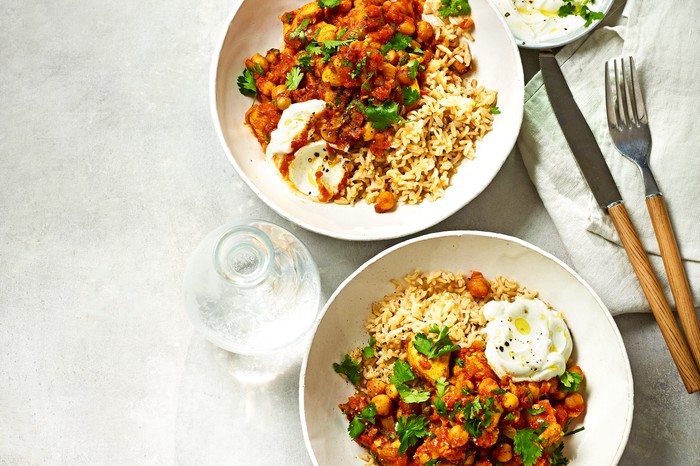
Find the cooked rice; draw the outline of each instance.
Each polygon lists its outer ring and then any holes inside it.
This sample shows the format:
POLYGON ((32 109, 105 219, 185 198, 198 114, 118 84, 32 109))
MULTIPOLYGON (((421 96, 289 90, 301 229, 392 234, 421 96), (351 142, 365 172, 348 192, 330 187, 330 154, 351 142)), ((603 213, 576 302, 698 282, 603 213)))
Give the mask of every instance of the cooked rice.
MULTIPOLYGON (((481 139, 492 129, 493 117, 490 109, 496 105, 498 92, 484 88, 474 79, 461 77, 449 69, 456 60, 468 66, 472 62, 468 41, 472 36, 458 25, 459 21, 453 18, 446 24, 434 28, 438 44, 435 55, 425 73, 426 79, 418 107, 407 114, 405 123, 393 125, 396 130, 391 149, 381 157, 375 156, 366 147, 354 155, 353 168, 346 188, 341 198, 335 201, 341 204, 353 204, 363 199, 368 203, 375 203, 381 190, 393 193, 397 201, 408 204, 417 204, 425 199, 434 200, 442 197, 462 160, 474 158, 476 141, 481 139)), ((435 12, 441 1, 428 0, 425 5, 425 13, 435 12)))
MULTIPOLYGON (((476 339, 481 337, 482 331, 486 323, 483 314, 483 305, 492 300, 504 300, 513 301, 516 296, 532 298, 537 297, 537 292, 531 292, 514 281, 498 275, 494 280, 490 280, 491 292, 485 299, 474 299, 467 290, 465 277, 461 274, 444 271, 424 273, 417 270, 399 280, 394 280, 395 292, 372 304, 372 313, 366 324, 367 331, 375 340, 375 357, 363 363, 363 375, 366 380, 379 379, 388 383, 393 371, 393 364, 396 359, 406 360, 405 344, 416 333, 427 333, 431 324, 443 324, 450 327, 449 335, 452 341, 462 347, 468 347, 476 339)), ((359 348, 352 356, 358 360, 360 350, 359 348)))

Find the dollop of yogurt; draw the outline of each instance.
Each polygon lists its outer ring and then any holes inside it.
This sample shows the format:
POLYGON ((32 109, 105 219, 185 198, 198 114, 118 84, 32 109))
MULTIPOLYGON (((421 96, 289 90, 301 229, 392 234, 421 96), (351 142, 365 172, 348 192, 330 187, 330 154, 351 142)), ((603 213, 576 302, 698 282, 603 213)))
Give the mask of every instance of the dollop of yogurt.
POLYGON ((326 103, 322 100, 315 99, 291 104, 283 113, 276 129, 271 132, 270 140, 265 153, 266 160, 276 168, 284 180, 293 188, 306 197, 319 202, 326 202, 337 194, 346 177, 347 168, 346 159, 337 151, 323 140, 312 141, 294 151, 293 141, 301 136, 314 116, 325 109, 326 103))
MULTIPOLYGON (((507 24, 516 38, 531 44, 546 43, 555 40, 583 27, 586 21, 582 17, 572 14, 562 17, 558 14, 561 7, 569 3, 562 0, 494 0, 494 4, 505 18, 507 24)), ((598 11, 596 3, 590 2, 585 5, 593 11, 598 11)), ((574 0, 573 5, 582 5, 582 0, 574 0)))
POLYGON ((510 375, 513 381, 543 381, 562 374, 566 371, 566 362, 571 354, 573 346, 570 333, 561 313, 548 308, 542 300, 517 297, 514 302, 500 301, 491 301, 484 306, 484 313, 487 323, 484 331, 486 336, 486 347, 485 354, 489 364, 499 377, 510 375))

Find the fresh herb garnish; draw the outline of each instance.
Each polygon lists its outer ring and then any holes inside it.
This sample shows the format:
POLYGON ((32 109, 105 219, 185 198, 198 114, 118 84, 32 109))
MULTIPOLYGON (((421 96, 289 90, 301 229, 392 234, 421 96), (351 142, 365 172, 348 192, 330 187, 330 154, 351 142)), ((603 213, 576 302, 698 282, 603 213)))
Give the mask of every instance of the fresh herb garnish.
POLYGON ((317 2, 320 7, 331 8, 338 6, 341 2, 341 0, 318 0, 318 2, 317 2))
POLYGON ((256 83, 254 78, 254 74, 249 69, 245 69, 241 75, 237 79, 237 83, 240 93, 245 96, 252 97, 256 97, 258 92, 256 83))
POLYGON ((445 377, 441 377, 436 380, 436 397, 434 405, 437 413, 445 418, 448 414, 446 404, 442 398, 446 393, 446 389, 449 384, 445 377))
POLYGON ((465 418, 465 429, 474 437, 480 437, 484 429, 490 425, 494 413, 495 412, 491 409, 495 400, 491 397, 482 401, 478 395, 472 400, 467 402, 463 410, 465 418))
POLYGON ((409 70, 409 77, 412 79, 416 79, 417 75, 419 71, 422 67, 419 60, 415 59, 412 60, 407 63, 407 66, 409 70))
POLYGON ((418 101, 420 97, 420 93, 418 90, 411 87, 402 87, 402 93, 403 103, 406 107, 410 107, 418 101))
POLYGON ((311 67, 313 56, 310 52, 309 54, 300 54, 298 57, 299 67, 302 69, 309 71, 311 70, 311 67))
POLYGON ((558 17, 566 17, 572 15, 577 15, 584 19, 585 21, 584 27, 588 27, 595 21, 604 18, 604 13, 593 11, 587 6, 588 0, 583 0, 580 5, 575 5, 572 0, 563 0, 566 2, 558 9, 558 17))
POLYGON ((504 420, 514 420, 516 419, 516 415, 512 412, 508 412, 504 417, 504 420))
POLYGON ((396 387, 402 400, 407 403, 417 403, 427 401, 430 396, 430 392, 427 390, 421 390, 413 389, 405 383, 416 379, 415 375, 411 369, 409 364, 402 360, 397 360, 394 364, 394 375, 389 379, 396 387))
POLYGON ((361 379, 360 365, 359 361, 354 360, 348 355, 350 354, 345 354, 342 363, 333 363, 333 368, 336 373, 345 375, 348 379, 353 385, 357 385, 361 379))
POLYGON ((441 0, 442 5, 438 10, 438 14, 443 18, 454 16, 464 16, 469 14, 471 10, 468 0, 441 0))
POLYGON ((363 348, 363 355, 365 359, 369 359, 374 357, 375 355, 374 344, 375 346, 376 341, 373 336, 370 336, 370 340, 367 346, 363 348))
POLYGON ((524 428, 517 431, 513 439, 513 450, 517 456, 518 455, 525 466, 531 466, 535 464, 538 458, 542 457, 543 448, 540 442, 539 436, 532 429, 524 428))
POLYGON ((550 459, 550 466, 565 466, 569 464, 569 460, 563 455, 563 449, 564 445, 562 441, 556 445, 552 452, 550 459))
POLYGON ((429 432, 426 428, 429 422, 427 418, 419 415, 411 415, 407 417, 401 417, 396 421, 395 429, 400 441, 400 445, 398 449, 399 456, 405 454, 408 448, 416 444, 419 438, 425 437, 429 432))
POLYGON ((459 367, 464 367, 465 361, 461 358, 456 358, 455 361, 455 365, 459 367))
POLYGON ((370 403, 357 415, 353 419, 348 427, 348 431, 352 439, 356 438, 363 433, 366 428, 366 423, 374 423, 377 412, 376 407, 374 403, 370 403))
POLYGON ((581 374, 577 372, 570 371, 566 371, 558 377, 561 385, 561 390, 564 392, 574 392, 578 391, 580 383, 582 382, 583 378, 581 374))
POLYGON ((381 52, 382 54, 386 54, 390 50, 400 51, 404 50, 410 46, 412 42, 412 38, 401 33, 397 32, 390 38, 389 42, 382 47, 381 52))
POLYGON ((294 67, 286 74, 286 80, 285 84, 288 90, 292 91, 297 89, 304 75, 301 71, 299 67, 294 67))
POLYGON ((338 40, 342 40, 342 38, 345 34, 346 33, 348 28, 346 27, 342 27, 344 28, 339 29, 336 34, 336 39, 338 40))
POLYGON ((499 114, 501 113, 500 109, 496 106, 492 106, 491 108, 490 106, 490 112, 495 115, 499 114))
POLYGON ((496 395, 501 395, 506 393, 506 390, 502 388, 501 388, 490 391, 492 392, 490 393, 496 395))
POLYGON ((426 462, 424 466, 434 466, 439 464, 442 463, 442 459, 432 459, 427 462, 426 462))
POLYGON ((442 355, 459 349, 459 347, 452 342, 448 335, 449 327, 445 325, 438 326, 437 324, 432 324, 429 329, 429 333, 439 334, 436 339, 432 340, 424 334, 422 333, 417 334, 414 339, 413 344, 417 351, 425 355, 428 359, 432 359, 442 355))
POLYGON ((306 40, 306 34, 305 30, 309 25, 311 21, 307 18, 303 19, 298 28, 293 31, 289 33, 289 38, 292 39, 297 39, 295 38, 306 40))
POLYGON ((564 436, 564 437, 572 435, 585 430, 585 426, 582 426, 570 432, 565 433, 564 436))
POLYGON ((532 415, 536 415, 541 414, 545 412, 545 407, 543 406, 538 407, 540 408, 529 408, 527 409, 528 413, 532 415))
POLYGON ((398 103, 388 100, 379 105, 375 105, 369 104, 365 106, 365 113, 367 120, 371 122, 373 128, 380 130, 384 130, 400 119, 398 112, 398 103))

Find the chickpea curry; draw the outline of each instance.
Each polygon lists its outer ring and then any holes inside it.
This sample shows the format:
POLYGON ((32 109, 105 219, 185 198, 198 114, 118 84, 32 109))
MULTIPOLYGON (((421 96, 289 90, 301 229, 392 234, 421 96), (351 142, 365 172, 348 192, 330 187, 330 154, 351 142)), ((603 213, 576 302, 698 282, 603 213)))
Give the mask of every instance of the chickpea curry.
MULTIPOLYGON (((316 0, 281 15, 284 43, 282 49, 272 49, 263 54, 257 53, 245 61, 246 68, 238 80, 239 91, 256 99, 246 115, 246 123, 266 152, 285 112, 296 104, 313 101, 322 103, 323 109, 306 113, 303 130, 291 135, 277 166, 289 167, 296 151, 313 142, 325 143, 327 164, 313 164, 314 177, 324 182, 322 192, 311 196, 317 201, 328 202, 342 190, 353 162, 352 153, 359 148, 366 148, 379 159, 390 149, 395 132, 393 125, 402 121, 405 115, 419 104, 426 69, 434 54, 436 45, 434 27, 422 18, 424 0, 316 0), (324 173, 329 173, 334 166, 337 172, 332 181, 321 179, 324 173)), ((447 7, 439 13, 445 17, 469 14, 467 0, 445 0, 447 7)), ((376 199, 375 210, 381 213, 395 208, 395 196, 387 190, 376 199)), ((453 66, 454 73, 466 73, 469 67, 461 61, 456 61, 453 66)), ((310 154, 318 156, 318 144, 310 154)), ((304 195, 306 190, 297 187, 304 195)))

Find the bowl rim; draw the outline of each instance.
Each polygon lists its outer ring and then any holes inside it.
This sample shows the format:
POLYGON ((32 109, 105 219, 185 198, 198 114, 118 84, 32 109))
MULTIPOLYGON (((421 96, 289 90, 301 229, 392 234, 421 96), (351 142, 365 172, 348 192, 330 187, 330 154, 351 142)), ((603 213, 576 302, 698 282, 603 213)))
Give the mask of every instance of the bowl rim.
MULTIPOLYGON (((213 54, 210 67, 209 97, 210 103, 210 113, 219 142, 228 160, 237 174, 254 193, 260 199, 270 208, 285 219, 309 231, 336 239, 356 241, 373 241, 403 238, 426 230, 451 217, 479 196, 492 183, 515 148, 524 117, 524 95, 525 81, 519 47, 504 18, 490 0, 483 0, 483 4, 491 10, 506 32, 509 40, 509 49, 513 57, 517 74, 513 79, 516 90, 515 100, 520 101, 519 110, 512 125, 513 129, 509 137, 503 139, 504 145, 510 147, 508 153, 504 155, 497 169, 488 176, 483 177, 486 183, 473 192, 472 198, 464 204, 457 204, 440 215, 426 222, 405 224, 400 227, 394 227, 383 232, 374 232, 368 236, 365 231, 351 232, 340 232, 333 229, 315 225, 285 211, 260 190, 246 174, 232 153, 226 141, 218 111, 217 98, 218 71, 224 46, 236 15, 244 3, 252 0, 237 0, 226 20, 213 54)), ((424 202, 430 202, 427 198, 424 202)))
POLYGON ((310 332, 311 338, 304 354, 300 371, 299 382, 299 410, 304 440, 309 456, 314 466, 318 465, 311 443, 306 422, 305 401, 305 383, 308 361, 318 327, 333 303, 346 287, 360 274, 372 265, 398 250, 415 243, 447 237, 471 236, 492 238, 514 243, 531 250, 550 260, 570 274, 589 292, 604 312, 605 317, 616 337, 616 342, 622 351, 629 394, 627 405, 627 421, 612 464, 618 464, 628 442, 633 420, 634 408, 634 390, 633 377, 626 348, 618 327, 609 310, 598 295, 586 281, 574 270, 560 259, 537 246, 519 238, 501 233, 475 230, 448 230, 419 236, 403 241, 380 252, 365 262, 347 277, 334 291, 327 301, 318 316, 310 332))

